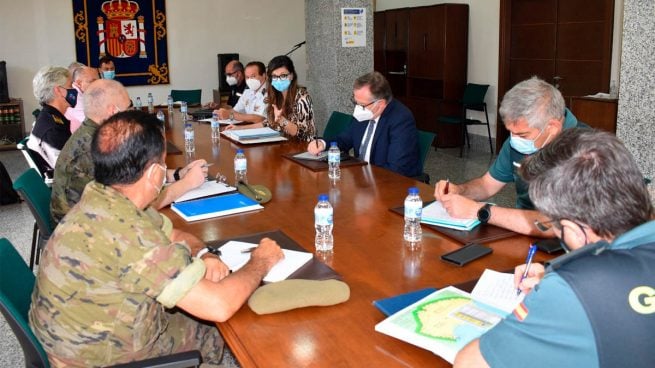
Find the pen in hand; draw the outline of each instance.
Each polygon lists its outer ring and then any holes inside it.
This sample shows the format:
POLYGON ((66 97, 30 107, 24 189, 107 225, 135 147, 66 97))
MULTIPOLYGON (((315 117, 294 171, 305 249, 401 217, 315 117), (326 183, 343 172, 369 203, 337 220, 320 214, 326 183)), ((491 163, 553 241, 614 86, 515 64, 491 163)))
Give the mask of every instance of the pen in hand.
POLYGON ((449 179, 447 179, 446 182, 444 190, 444 194, 448 194, 449 192, 449 179))
POLYGON ((247 253, 251 253, 258 247, 249 247, 251 248, 246 248, 241 250, 242 255, 243 254, 247 253))
MULTIPOLYGON (((519 284, 520 285, 524 279, 528 276, 529 271, 532 261, 537 249, 537 247, 535 244, 531 244, 526 259, 526 267, 523 274, 520 279, 519 284)), ((521 290, 518 286, 517 289, 517 296, 521 294, 521 290)))

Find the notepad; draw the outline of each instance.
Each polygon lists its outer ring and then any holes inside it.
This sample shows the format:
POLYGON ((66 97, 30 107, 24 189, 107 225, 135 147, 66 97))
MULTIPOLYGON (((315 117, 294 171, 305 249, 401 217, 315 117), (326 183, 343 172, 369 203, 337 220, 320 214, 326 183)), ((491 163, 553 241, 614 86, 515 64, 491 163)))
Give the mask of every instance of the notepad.
POLYGON ((223 183, 219 183, 213 180, 204 182, 200 187, 191 190, 187 192, 174 201, 177 203, 183 202, 199 198, 213 196, 234 191, 236 191, 236 188, 223 183))
POLYGON ((237 129, 225 130, 220 133, 231 139, 243 144, 252 144, 269 142, 284 141, 288 139, 280 135, 280 133, 268 127, 263 128, 247 129, 235 130, 237 129))
POLYGON ((514 284, 514 275, 510 273, 503 273, 495 271, 486 268, 471 293, 475 300, 488 304, 504 311, 510 314, 524 298, 525 293, 517 294, 517 290, 514 284))
POLYGON ((460 219, 451 217, 439 201, 435 201, 423 208, 421 222, 426 224, 450 228, 460 230, 469 231, 479 225, 480 221, 477 219, 460 219))
POLYGON ((199 199, 178 203, 173 203, 170 208, 188 222, 196 221, 211 218, 255 210, 263 208, 259 203, 238 192, 233 194, 229 194, 199 199))
POLYGON ((327 151, 323 151, 316 155, 315 155, 309 152, 302 152, 295 155, 292 157, 299 159, 305 160, 322 161, 326 159, 328 154, 327 151))
MULTIPOLYGON (((308 252, 303 252, 285 249, 281 249, 285 257, 274 266, 264 278, 263 282, 275 282, 284 280, 308 262, 313 258, 313 254, 308 252)), ((236 271, 243 267, 250 259, 251 253, 249 252, 243 253, 241 252, 257 246, 257 244, 237 241, 229 241, 219 248, 221 252, 220 258, 228 267, 232 271, 236 271)))

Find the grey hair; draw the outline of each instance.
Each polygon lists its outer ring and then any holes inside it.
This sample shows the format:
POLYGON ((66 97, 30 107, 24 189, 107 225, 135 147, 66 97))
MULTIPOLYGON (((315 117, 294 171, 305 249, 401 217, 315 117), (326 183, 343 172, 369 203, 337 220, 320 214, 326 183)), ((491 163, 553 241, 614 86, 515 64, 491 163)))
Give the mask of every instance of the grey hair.
POLYGON ((98 124, 109 118, 106 113, 108 105, 112 105, 115 104, 122 93, 128 94, 124 86, 118 81, 106 79, 101 79, 91 83, 84 95, 84 115, 98 124))
POLYGON ((67 80, 70 75, 68 69, 62 67, 46 66, 38 71, 33 80, 33 93, 39 103, 44 104, 48 103, 54 99, 54 88, 57 86, 64 86, 67 80))
POLYGON ((84 64, 76 61, 72 61, 68 66, 68 69, 70 74, 73 75, 75 74, 76 70, 87 65, 84 64))
POLYGON ((543 129, 551 119, 562 120, 564 116, 565 107, 565 103, 560 91, 550 84, 535 76, 531 78, 523 81, 517 84, 508 91, 503 98, 499 110, 500 116, 505 124, 513 124, 522 118, 526 119, 529 127, 543 129))
POLYGON ((598 235, 604 237, 616 237, 643 223, 649 221, 655 213, 643 177, 633 157, 621 142, 615 135, 602 131, 580 128, 565 129, 550 143, 529 158, 521 165, 520 174, 529 184, 529 195, 537 209, 553 220, 566 219, 587 225, 598 235))

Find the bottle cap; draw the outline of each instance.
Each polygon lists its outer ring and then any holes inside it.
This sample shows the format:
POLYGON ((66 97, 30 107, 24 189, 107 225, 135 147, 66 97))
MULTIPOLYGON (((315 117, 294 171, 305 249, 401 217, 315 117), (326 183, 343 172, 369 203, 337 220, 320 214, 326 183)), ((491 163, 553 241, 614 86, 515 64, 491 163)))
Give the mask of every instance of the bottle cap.
POLYGON ((408 193, 411 194, 418 194, 419 192, 418 188, 414 187, 410 187, 408 190, 408 193))
POLYGON ((332 141, 330 145, 332 146, 330 147, 334 147, 337 146, 337 142, 336 141, 332 141))
POLYGON ((243 153, 244 152, 243 149, 237 149, 236 153, 239 154, 239 153, 243 153))
POLYGON ((328 201, 329 197, 327 194, 319 194, 318 199, 320 201, 328 201))

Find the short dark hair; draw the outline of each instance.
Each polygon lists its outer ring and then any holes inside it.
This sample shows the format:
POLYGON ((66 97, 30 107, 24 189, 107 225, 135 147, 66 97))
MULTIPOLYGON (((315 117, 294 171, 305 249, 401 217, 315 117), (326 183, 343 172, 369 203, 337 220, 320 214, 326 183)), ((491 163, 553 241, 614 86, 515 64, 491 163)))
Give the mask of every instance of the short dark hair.
POLYGON ((132 184, 139 180, 148 166, 153 163, 161 163, 165 147, 165 142, 160 122, 154 115, 141 111, 124 111, 114 115, 99 127, 92 140, 91 151, 94 166, 95 180, 103 185, 126 184, 132 184))
POLYGON ((387 80, 381 73, 375 71, 361 76, 356 79, 353 85, 353 89, 357 90, 363 88, 364 86, 368 86, 372 95, 376 99, 383 99, 387 101, 390 101, 392 97, 392 93, 391 88, 387 80))
POLYGON ((103 56, 99 59, 99 66, 113 62, 113 60, 107 55, 103 56))
POLYGON ((258 61, 251 61, 253 62, 249 62, 246 66, 246 68, 253 66, 256 66, 258 70, 258 74, 260 75, 264 75, 266 72, 266 68, 264 64, 262 62, 258 61))
POLYGON ((588 225, 598 235, 604 237, 616 237, 651 219, 654 213, 653 206, 642 175, 630 153, 615 135, 606 132, 590 129, 574 128, 565 130, 550 143, 522 163, 519 174, 529 183, 530 198, 538 209, 547 216, 554 220, 566 219, 588 225))

